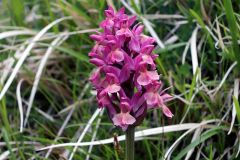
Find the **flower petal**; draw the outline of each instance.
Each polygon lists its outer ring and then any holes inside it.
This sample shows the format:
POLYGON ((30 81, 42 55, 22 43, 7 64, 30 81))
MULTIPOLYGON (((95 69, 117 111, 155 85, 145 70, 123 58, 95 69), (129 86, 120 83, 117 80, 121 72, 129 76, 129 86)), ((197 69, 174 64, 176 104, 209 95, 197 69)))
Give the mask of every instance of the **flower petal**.
POLYGON ((163 102, 165 102, 169 101, 172 97, 171 95, 164 93, 166 94, 161 95, 161 97, 163 100, 163 102))
POLYGON ((133 112, 136 113, 137 109, 138 111, 141 106, 142 108, 142 106, 145 102, 146 101, 144 95, 143 96, 141 92, 136 92, 133 96, 131 100, 131 104, 133 112))
POLYGON ((129 112, 125 113, 120 113, 115 115, 112 120, 113 120, 114 125, 118 126, 123 127, 126 125, 130 125, 136 122, 136 120, 133 116, 129 114, 129 112))
POLYGON ((97 96, 99 106, 102 107, 106 106, 107 105, 111 104, 109 97, 104 91, 101 91, 97 96))
POLYGON ((100 27, 104 28, 106 33, 107 32, 110 30, 112 29, 110 28, 112 28, 114 24, 113 20, 109 19, 105 19, 107 20, 102 21, 100 25, 100 27))
POLYGON ((126 37, 131 37, 132 36, 132 32, 127 28, 122 28, 116 32, 116 36, 119 36, 117 37, 122 36, 124 35, 126 37))
POLYGON ((154 71, 149 71, 147 72, 148 76, 152 79, 150 80, 159 80, 159 76, 156 70, 154 71))
POLYGON ((123 52, 119 50, 116 50, 112 52, 111 55, 111 59, 114 63, 116 60, 116 62, 120 62, 124 60, 124 53, 123 52))
POLYGON ((135 26, 134 29, 134 33, 138 35, 139 35, 143 32, 144 26, 142 25, 137 25, 139 26, 135 26))
POLYGON ((121 83, 122 83, 128 80, 130 76, 130 69, 128 68, 130 68, 128 64, 124 65, 120 73, 119 80, 121 83))
POLYGON ((130 111, 131 109, 131 108, 128 101, 126 100, 122 100, 120 104, 121 112, 125 113, 130 111))
POLYGON ((113 85, 110 85, 104 90, 108 93, 114 93, 118 92, 121 88, 120 86, 116 84, 111 84, 113 85))
POLYGON ((169 117, 170 118, 174 117, 173 116, 173 114, 172 113, 166 105, 162 105, 164 106, 161 106, 163 112, 165 116, 169 117))
POLYGON ((101 35, 93 34, 89 36, 91 37, 90 38, 96 41, 102 41, 102 37, 103 38, 101 35))
POLYGON ((125 113, 122 114, 124 114, 123 119, 123 123, 126 124, 130 125, 134 123, 136 120, 133 116, 129 114, 129 112, 125 113))
POLYGON ((103 71, 107 74, 109 73, 113 74, 118 77, 120 73, 121 70, 119 68, 112 66, 108 65, 103 67, 103 71))
POLYGON ((114 16, 114 11, 112 7, 110 5, 106 11, 105 9, 105 16, 109 18, 110 18, 114 16))
POLYGON ((132 37, 130 42, 129 43, 129 48, 134 51, 137 52, 141 51, 140 50, 140 43, 137 38, 132 37))
POLYGON ((136 20, 137 17, 135 16, 133 16, 129 18, 128 21, 128 25, 129 27, 133 25, 133 24, 136 20))
POLYGON ((93 64, 94 64, 99 67, 100 66, 106 65, 104 64, 106 63, 102 60, 97 58, 93 58, 88 61, 93 64))
POLYGON ((100 69, 96 69, 91 75, 89 79, 96 88, 101 82, 100 77, 100 69))
POLYGON ((145 54, 143 55, 142 56, 142 61, 147 64, 151 64, 150 65, 154 64, 152 57, 146 54, 145 54))
POLYGON ((118 126, 122 125, 122 114, 116 114, 113 118, 112 120, 114 124, 114 125, 118 126))
POLYGON ((147 105, 152 106, 157 105, 158 101, 158 96, 160 96, 156 93, 150 92, 146 93, 145 93, 144 97, 145 97, 147 105))
POLYGON ((121 7, 117 13, 119 17, 120 15, 120 17, 123 16, 124 12, 125 14, 125 8, 123 7, 121 7))
POLYGON ((142 73, 138 76, 137 80, 138 84, 144 86, 149 84, 150 82, 151 84, 151 80, 149 76, 147 76, 149 75, 145 73, 147 72, 140 72, 142 73))
POLYGON ((141 48, 141 53, 150 54, 151 54, 154 48, 154 45, 145 45, 145 46, 141 48))

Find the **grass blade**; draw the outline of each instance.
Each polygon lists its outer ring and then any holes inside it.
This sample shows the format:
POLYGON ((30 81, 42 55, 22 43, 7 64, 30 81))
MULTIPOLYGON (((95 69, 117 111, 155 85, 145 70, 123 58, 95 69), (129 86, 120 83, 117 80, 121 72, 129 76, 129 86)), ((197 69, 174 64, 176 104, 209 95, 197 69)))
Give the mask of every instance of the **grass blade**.
POLYGON ((9 9, 9 14, 10 14, 12 18, 11 19, 15 25, 20 26, 24 26, 25 13, 24 12, 24 1, 22 0, 4 0, 5 3, 9 9))
POLYGON ((101 111, 101 109, 97 109, 91 118, 88 122, 81 135, 78 139, 77 144, 76 142, 76 147, 75 145, 74 148, 69 158, 69 160, 73 160, 72 159, 76 151, 78 146, 77 145, 78 144, 82 141, 87 132, 91 126, 93 122, 100 113, 101 111))
POLYGON ((191 143, 191 144, 187 146, 187 147, 182 150, 181 151, 173 160, 178 160, 182 159, 185 154, 189 151, 194 148, 201 143, 205 141, 209 138, 221 132, 218 131, 220 130, 224 127, 216 127, 214 128, 213 128, 203 133, 202 135, 192 142, 191 143))
POLYGON ((21 93, 21 87, 23 80, 24 79, 21 79, 18 84, 17 87, 16 93, 17 97, 18 104, 20 117, 20 132, 24 131, 23 130, 23 117, 24 119, 23 110, 22 102, 21 93))
POLYGON ((232 1, 230 0, 223 0, 224 4, 223 2, 225 10, 227 19, 231 33, 232 40, 233 44, 232 45, 236 61, 238 62, 238 67, 240 67, 240 51, 238 43, 238 36, 239 32, 237 27, 237 23, 234 13, 232 5, 232 1))
POLYGON ((238 123, 240 123, 240 108, 238 100, 235 96, 233 96, 233 100, 236 112, 238 120, 238 123))
MULTIPOLYGON (((237 113, 236 112, 235 104, 233 101, 232 108, 232 119, 230 128, 228 134, 230 134, 232 130, 236 117, 237 113)), ((239 85, 240 79, 235 79, 234 82, 234 93, 233 93, 236 98, 237 99, 238 99, 239 91, 239 85)))
POLYGON ((61 36, 57 38, 52 42, 50 47, 47 49, 46 53, 43 57, 41 61, 34 80, 33 85, 30 96, 29 100, 28 107, 25 120, 24 122, 24 126, 26 126, 30 113, 33 103, 35 95, 37 91, 38 85, 43 71, 49 57, 54 50, 54 48, 52 47, 51 46, 56 46, 61 44, 61 43, 67 39, 67 37, 61 37, 61 36))
POLYGON ((3 137, 7 145, 7 147, 11 157, 11 160, 16 160, 16 156, 13 154, 13 150, 11 144, 10 146, 9 141, 10 141, 9 136, 7 131, 3 126, 2 131, 3 137))
POLYGON ((50 28, 64 20, 68 20, 72 18, 70 17, 65 17, 58 19, 48 25, 39 32, 33 39, 28 46, 24 51, 22 54, 21 58, 20 58, 10 76, 6 83, 1 91, 0 96, 0 100, 2 99, 5 94, 12 83, 14 79, 17 74, 17 73, 25 60, 30 53, 31 49, 35 46, 35 42, 43 36, 50 28))
POLYGON ((207 120, 209 121, 204 121, 201 123, 193 127, 180 136, 171 146, 167 151, 164 156, 165 159, 170 159, 171 155, 171 154, 173 151, 176 145, 187 135, 196 129, 201 127, 202 126, 203 126, 210 123, 218 122, 221 120, 207 120))
MULTIPOLYGON (((174 125, 167 126, 154 128, 144 130, 135 132, 135 137, 136 141, 143 140, 146 138, 144 137, 156 135, 164 133, 176 132, 191 129, 192 132, 195 128, 204 127, 204 125, 209 124, 207 123, 219 122, 219 120, 210 120, 205 122, 199 123, 190 123, 174 125)), ((72 143, 66 143, 48 146, 43 148, 40 148, 38 151, 44 150, 52 148, 64 147, 71 146, 84 146, 97 145, 110 144, 114 142, 114 138, 111 138, 107 139, 90 142, 72 143)), ((117 138, 119 142, 125 140, 125 135, 121 135, 123 136, 118 136, 117 138)))

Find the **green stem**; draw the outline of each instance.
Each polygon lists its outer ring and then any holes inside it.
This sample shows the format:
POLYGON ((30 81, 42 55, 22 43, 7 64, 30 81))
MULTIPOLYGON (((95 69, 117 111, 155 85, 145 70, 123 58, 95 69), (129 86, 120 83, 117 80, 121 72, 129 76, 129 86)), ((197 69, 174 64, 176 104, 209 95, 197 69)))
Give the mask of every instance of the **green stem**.
POLYGON ((125 148, 126 160, 134 160, 134 139, 135 127, 131 126, 129 126, 126 132, 126 144, 125 148))

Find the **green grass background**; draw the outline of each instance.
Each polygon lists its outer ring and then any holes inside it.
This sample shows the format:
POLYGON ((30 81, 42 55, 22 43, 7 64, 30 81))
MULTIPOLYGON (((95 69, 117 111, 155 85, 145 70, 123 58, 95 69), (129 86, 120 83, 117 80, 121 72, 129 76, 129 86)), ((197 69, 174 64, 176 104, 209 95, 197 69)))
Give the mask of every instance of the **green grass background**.
MULTIPOLYGON (((231 160, 240 158, 238 154, 240 147, 240 134, 239 130, 240 112, 238 99, 239 87, 240 51, 239 47, 240 39, 240 0, 128 0, 123 3, 119 0, 25 0, 1 0, 0 5, 0 37, 12 31, 29 31, 33 33, 5 37, 0 39, 0 79, 5 71, 10 59, 14 59, 14 65, 7 71, 12 71, 24 49, 28 46, 35 35, 52 22, 60 18, 71 16, 70 20, 61 21, 49 29, 35 45, 21 67, 13 82, 0 102, 0 157, 7 153, 9 159, 68 159, 63 153, 71 153, 74 147, 65 147, 53 149, 49 157, 45 158, 47 151, 37 151, 37 149, 54 144, 60 144, 70 142, 76 142, 97 107, 88 78, 94 66, 88 62, 88 53, 93 45, 93 41, 89 37, 93 29, 97 29, 99 24, 104 18, 104 12, 108 4, 114 4, 114 8, 118 9, 127 4, 138 16, 138 21, 144 23, 142 17, 146 18, 147 22, 166 48, 157 47, 154 52, 159 55, 157 62, 158 70, 164 83, 165 88, 171 86, 168 92, 176 98, 168 104, 174 115, 173 119, 168 119, 162 115, 161 110, 149 111, 145 120, 136 130, 189 123, 200 123, 207 120, 220 120, 194 130, 181 139, 172 152, 170 159, 199 159, 204 160, 227 159, 231 160), (36 94, 27 124, 21 134, 19 130, 20 122, 16 90, 20 80, 24 80, 20 89, 22 99, 24 118, 26 114, 27 106, 37 69, 41 60, 51 45, 54 49, 46 64, 38 86, 36 94), (57 135, 66 118, 70 115, 70 110, 62 111, 69 107, 76 107, 61 135, 57 135), (52 41, 64 34, 68 37, 59 45, 52 46, 52 41), (232 117, 233 107, 236 111, 236 118, 232 117), (233 124, 232 132, 228 133, 232 120, 233 124), (193 66, 197 66, 195 73, 193 75, 193 66), (20 56, 15 56, 18 51, 20 56), (185 157, 188 153, 191 157, 185 157), (193 58, 194 54, 197 58, 193 58)), ((187 131, 173 131, 173 132, 147 136, 142 140, 136 142, 136 159, 153 160, 163 159, 170 146, 187 131)), ((92 160, 124 159, 124 143, 120 142, 118 149, 112 144, 94 146, 90 154, 87 147, 78 147, 74 159, 85 160, 88 154, 92 160)), ((113 126, 105 113, 96 119, 85 136, 82 142, 90 142, 96 130, 95 140, 105 139, 124 134, 121 130, 113 126), (101 118, 101 124, 96 122, 101 118)), ((4 88, 7 78, 0 83, 0 88, 4 88)), ((151 35, 149 27, 145 27, 145 34, 151 35)), ((126 9, 127 14, 133 14, 130 10, 126 9)))

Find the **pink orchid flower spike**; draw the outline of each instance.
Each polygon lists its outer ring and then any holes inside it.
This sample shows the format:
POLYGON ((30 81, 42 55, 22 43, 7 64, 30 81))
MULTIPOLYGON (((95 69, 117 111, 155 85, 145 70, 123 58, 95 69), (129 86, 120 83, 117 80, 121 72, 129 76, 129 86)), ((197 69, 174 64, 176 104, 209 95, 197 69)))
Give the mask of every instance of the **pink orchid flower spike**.
POLYGON ((156 69, 155 59, 159 56, 153 53, 155 46, 154 44, 155 40, 151 37, 144 35, 144 26, 140 24, 135 24, 136 16, 129 16, 125 14, 125 9, 121 8, 118 12, 114 12, 113 8, 109 7, 105 12, 106 19, 100 24, 102 31, 90 36, 96 43, 95 45, 89 54, 90 62, 97 67, 90 78, 90 80, 97 92, 97 99, 99 107, 104 107, 107 109, 109 117, 115 126, 122 128, 125 132, 129 126, 135 126, 140 125, 149 109, 160 108, 166 117, 172 118, 173 114, 167 106, 166 103, 173 98, 163 90, 161 90, 162 86, 159 75, 156 69))

